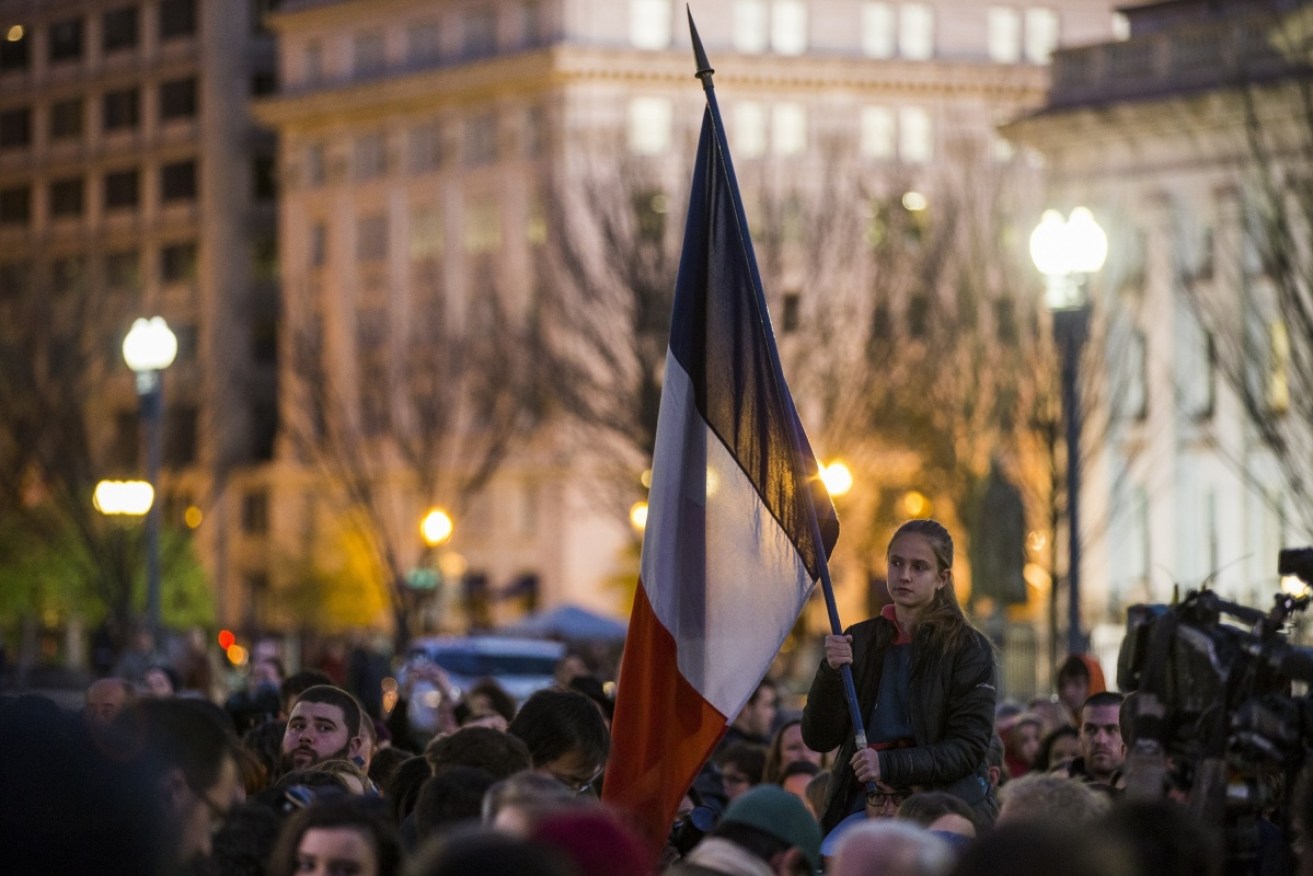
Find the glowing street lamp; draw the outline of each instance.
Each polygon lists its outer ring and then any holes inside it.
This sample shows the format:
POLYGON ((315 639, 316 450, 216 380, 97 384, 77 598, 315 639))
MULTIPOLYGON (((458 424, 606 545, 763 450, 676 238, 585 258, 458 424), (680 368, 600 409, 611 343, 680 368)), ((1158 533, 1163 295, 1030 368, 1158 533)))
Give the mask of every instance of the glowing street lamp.
MULTIPOLYGON (((1090 306, 1085 290, 1087 277, 1101 269, 1108 253, 1108 238, 1088 208, 1076 206, 1065 220, 1057 210, 1046 210, 1030 238, 1030 253, 1035 266, 1045 279, 1045 304, 1052 311, 1055 340, 1061 353, 1062 392, 1067 458, 1068 564, 1068 649, 1071 654, 1085 651, 1080 615, 1080 440, 1082 428, 1078 380, 1080 353, 1088 334, 1090 306)), ((1050 602, 1051 625, 1056 626, 1056 602, 1050 602)))
MULTIPOLYGON (((135 321, 123 342, 123 358, 136 375, 136 387, 139 398, 140 416, 146 428, 146 460, 147 482, 154 493, 158 487, 163 423, 163 373, 173 362, 177 353, 177 339, 163 318, 158 316, 148 319, 140 318, 135 321)), ((159 503, 151 501, 146 514, 147 540, 147 612, 150 625, 157 638, 161 631, 161 592, 159 546, 160 514, 159 503)))
POLYGON ((830 495, 834 497, 845 495, 850 491, 854 483, 853 476, 848 466, 842 460, 837 460, 829 464, 821 466, 819 474, 821 480, 830 495))
POLYGON ((153 504, 155 491, 151 484, 144 481, 133 480, 127 481, 103 480, 97 483, 93 493, 93 505, 97 511, 105 515, 140 516, 146 515, 153 504))
POLYGON ((437 507, 433 507, 420 522, 420 531, 425 544, 431 548, 447 543, 451 538, 454 532, 454 522, 447 510, 437 507))

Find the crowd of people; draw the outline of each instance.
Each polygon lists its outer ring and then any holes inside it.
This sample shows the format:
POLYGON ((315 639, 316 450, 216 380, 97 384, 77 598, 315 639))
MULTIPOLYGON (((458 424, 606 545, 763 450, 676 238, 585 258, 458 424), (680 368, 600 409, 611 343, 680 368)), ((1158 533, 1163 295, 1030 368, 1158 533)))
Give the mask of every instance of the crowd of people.
MULTIPOLYGON (((829 638, 800 714, 781 708, 782 692, 770 678, 760 683, 684 797, 664 843, 654 843, 599 797, 611 749, 612 700, 599 675, 574 653, 562 661, 555 683, 518 703, 491 679, 457 692, 436 665, 417 666, 387 698, 310 668, 290 674, 269 654, 253 662, 247 688, 222 698, 146 661, 91 683, 76 713, 31 693, 0 700, 0 871, 18 873, 108 873, 204 876, 525 874, 529 876, 727 875, 952 876, 1055 874, 1126 876, 1224 873, 1227 839, 1171 793, 1149 800, 1124 794, 1128 698, 1110 689, 1096 661, 1074 654, 1058 670, 1053 694, 1019 702, 997 697, 993 648, 964 615, 953 587, 953 542, 941 525, 921 519, 904 525, 888 546, 890 604, 877 616, 829 638), (432 733, 409 724, 407 686, 421 677, 437 689, 437 724, 432 733), (868 745, 858 747, 842 678, 850 670, 868 745)), ((1298 859, 1295 823, 1259 818, 1251 873, 1313 875, 1313 861, 1298 859)), ((1297 816, 1313 796, 1290 789, 1297 816)))

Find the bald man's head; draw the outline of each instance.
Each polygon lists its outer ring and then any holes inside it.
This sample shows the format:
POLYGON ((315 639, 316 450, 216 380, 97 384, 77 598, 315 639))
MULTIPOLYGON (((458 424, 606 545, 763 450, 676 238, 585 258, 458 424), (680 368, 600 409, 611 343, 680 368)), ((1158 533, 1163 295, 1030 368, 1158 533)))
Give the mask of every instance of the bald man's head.
POLYGON ((136 700, 136 692, 132 685, 124 679, 116 677, 108 677, 94 681, 87 689, 85 695, 85 715, 90 720, 107 723, 113 720, 122 710, 136 700))

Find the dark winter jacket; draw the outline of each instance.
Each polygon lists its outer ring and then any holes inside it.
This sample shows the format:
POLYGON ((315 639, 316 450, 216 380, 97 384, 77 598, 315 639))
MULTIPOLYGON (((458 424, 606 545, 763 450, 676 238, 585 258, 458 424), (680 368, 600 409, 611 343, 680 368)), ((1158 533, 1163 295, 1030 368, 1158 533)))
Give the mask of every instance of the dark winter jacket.
MULTIPOLYGON (((988 782, 986 755, 992 735, 996 696, 993 651, 985 635, 973 631, 965 646, 956 652, 929 660, 911 679, 911 716, 915 746, 881 751, 879 757, 881 780, 894 787, 950 791, 969 804, 984 823, 991 822, 998 809, 988 782)), ((865 790, 856 780, 850 762, 856 745, 841 675, 823 659, 812 682, 802 719, 803 741, 814 751, 828 751, 840 746, 820 826, 827 833, 852 810, 854 797, 865 790)), ((846 632, 853 637, 854 681, 864 722, 877 700, 884 656, 897 634, 893 623, 882 616, 849 627, 846 632)), ((920 666, 919 639, 913 636, 912 666, 920 666)))

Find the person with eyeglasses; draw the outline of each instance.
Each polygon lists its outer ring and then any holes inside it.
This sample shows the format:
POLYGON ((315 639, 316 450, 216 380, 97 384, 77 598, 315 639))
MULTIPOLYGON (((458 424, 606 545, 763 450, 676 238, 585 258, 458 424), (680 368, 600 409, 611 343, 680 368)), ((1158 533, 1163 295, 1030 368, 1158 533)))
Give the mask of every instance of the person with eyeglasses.
POLYGON ((124 739, 135 740, 138 764, 164 802, 159 834, 167 839, 165 872, 184 867, 211 854, 213 836, 221 828, 230 809, 246 799, 235 751, 238 743, 230 721, 222 710, 207 701, 174 698, 141 700, 118 716, 114 724, 124 739))
POLYGON ((610 747, 610 734, 599 706, 586 696, 575 691, 549 688, 536 692, 527 699, 508 728, 508 733, 524 742, 530 753, 533 769, 556 779, 579 794, 593 794, 604 770, 610 747))
POLYGON ((998 809, 988 778, 986 756, 992 734, 996 694, 992 645, 964 616, 954 589, 952 537, 940 523, 923 518, 904 522, 891 539, 886 555, 891 602, 878 616, 825 639, 824 656, 811 684, 802 719, 803 741, 814 751, 838 749, 820 825, 828 835, 842 822, 894 814, 901 798, 916 790, 943 790, 958 796, 971 806, 980 824, 991 823, 998 809), (839 667, 850 663, 869 745, 858 751, 839 667))

